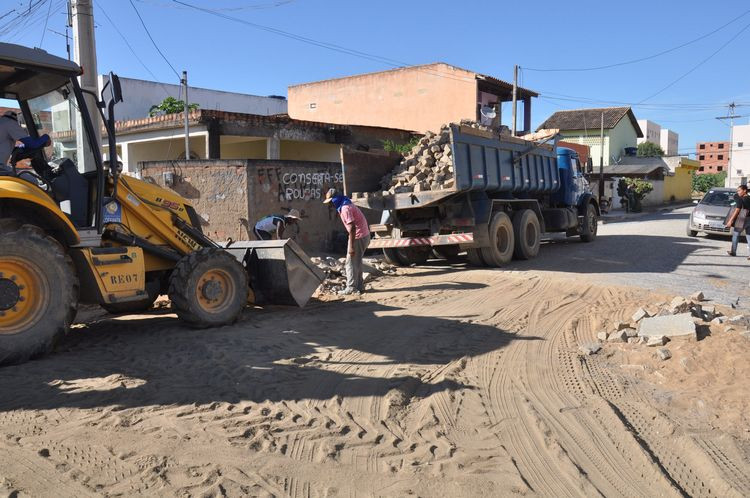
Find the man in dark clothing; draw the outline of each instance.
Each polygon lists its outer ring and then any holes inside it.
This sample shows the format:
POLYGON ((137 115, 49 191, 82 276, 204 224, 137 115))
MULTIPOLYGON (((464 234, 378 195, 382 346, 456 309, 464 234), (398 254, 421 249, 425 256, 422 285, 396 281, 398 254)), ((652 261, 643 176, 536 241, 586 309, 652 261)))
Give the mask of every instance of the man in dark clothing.
POLYGON ((12 169, 7 165, 14 147, 17 142, 22 138, 27 136, 28 132, 18 123, 16 111, 6 111, 0 119, 0 175, 4 174, 12 174, 12 169))
POLYGON ((736 252, 740 235, 744 230, 746 234, 746 238, 748 246, 748 259, 750 259, 750 237, 747 235, 750 230, 750 216, 747 215, 750 211, 750 197, 748 194, 748 189, 746 185, 740 185, 737 189, 732 205, 732 211, 727 221, 725 226, 732 229, 732 243, 731 250, 726 252, 731 256, 736 256, 736 252))

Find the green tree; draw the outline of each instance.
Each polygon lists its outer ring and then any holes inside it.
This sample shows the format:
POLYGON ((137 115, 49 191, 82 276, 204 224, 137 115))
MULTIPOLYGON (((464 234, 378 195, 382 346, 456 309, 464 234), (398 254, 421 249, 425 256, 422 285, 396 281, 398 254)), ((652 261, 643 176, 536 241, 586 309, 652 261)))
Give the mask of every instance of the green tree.
MULTIPOLYGON (((149 116, 152 117, 159 115, 180 113, 184 111, 185 102, 170 96, 164 99, 160 104, 151 106, 149 112, 149 116)), ((188 104, 189 111, 197 110, 199 108, 199 104, 195 103, 188 104)))
POLYGON ((637 156, 642 157, 660 157, 665 155, 663 150, 659 145, 649 141, 645 141, 638 145, 637 150, 637 156))
POLYGON ((693 191, 704 193, 714 187, 723 187, 725 182, 726 175, 725 171, 720 173, 710 174, 693 174, 692 183, 693 191))
POLYGON ((391 140, 382 140, 383 148, 386 152, 399 152, 402 156, 408 154, 419 142, 419 137, 412 137, 408 143, 404 144, 398 144, 391 140))

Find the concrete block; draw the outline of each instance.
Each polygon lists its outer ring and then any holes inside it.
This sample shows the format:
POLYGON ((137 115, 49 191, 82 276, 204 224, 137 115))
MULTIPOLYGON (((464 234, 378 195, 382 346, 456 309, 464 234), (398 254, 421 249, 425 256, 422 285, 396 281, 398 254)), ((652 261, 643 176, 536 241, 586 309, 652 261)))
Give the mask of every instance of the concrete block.
POLYGON ((646 346, 653 347, 658 346, 662 346, 667 343, 667 338, 664 336, 652 336, 647 338, 646 346))
POLYGON ((624 330, 619 330, 621 331, 617 331, 613 332, 608 336, 607 341, 610 342, 616 342, 623 343, 627 342, 628 337, 624 330))
POLYGON ((639 338, 637 337, 628 337, 627 342, 629 344, 636 344, 639 342, 639 338))
POLYGON ((663 348, 663 347, 656 350, 656 354, 659 359, 663 361, 670 359, 672 356, 671 352, 666 348, 663 348))
POLYGON ((579 352, 585 355, 592 355, 598 353, 601 349, 601 345, 597 342, 590 343, 586 343, 579 346, 579 352))
POLYGON ((632 328, 628 328, 623 330, 628 338, 633 338, 638 336, 638 333, 636 329, 632 328))
POLYGON ((597 333, 597 339, 603 342, 607 340, 608 336, 608 333, 604 331, 601 331, 597 333))
POLYGON ((705 297, 703 292, 699 291, 690 296, 690 299, 696 302, 700 302, 704 301, 705 297))
POLYGON ((689 302, 685 299, 683 297, 677 296, 669 303, 669 308, 672 314, 678 314, 683 313, 688 311, 690 306, 689 302))
POLYGON ((615 323, 615 329, 618 331, 624 330, 628 328, 630 328, 630 323, 621 321, 615 323))
POLYGON ((652 317, 643 319, 640 323, 639 335, 647 338, 665 336, 671 340, 678 339, 697 340, 696 326, 690 313, 680 313, 682 314, 652 317))
POLYGON ((631 316, 631 321, 637 323, 644 318, 646 318, 650 316, 650 315, 644 308, 640 308, 631 316))

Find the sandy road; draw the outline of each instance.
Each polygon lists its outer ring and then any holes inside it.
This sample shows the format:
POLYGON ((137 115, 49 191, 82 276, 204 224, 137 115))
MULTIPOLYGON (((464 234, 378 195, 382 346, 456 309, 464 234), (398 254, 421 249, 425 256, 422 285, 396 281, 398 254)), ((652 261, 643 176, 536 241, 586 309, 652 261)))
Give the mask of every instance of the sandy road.
POLYGON ((183 330, 171 315, 109 319, 91 323, 72 334, 54 355, 24 365, 0 369, 0 490, 38 496, 128 495, 227 496, 495 496, 514 494, 533 496, 741 496, 750 494, 748 441, 731 434, 685 427, 655 406, 640 385, 607 363, 606 356, 579 357, 577 344, 593 339, 598 328, 630 315, 639 303, 661 299, 638 289, 603 287, 535 272, 465 271, 431 268, 403 270, 407 274, 377 282, 374 291, 357 301, 315 303, 303 310, 249 310, 238 325, 207 331, 183 330))

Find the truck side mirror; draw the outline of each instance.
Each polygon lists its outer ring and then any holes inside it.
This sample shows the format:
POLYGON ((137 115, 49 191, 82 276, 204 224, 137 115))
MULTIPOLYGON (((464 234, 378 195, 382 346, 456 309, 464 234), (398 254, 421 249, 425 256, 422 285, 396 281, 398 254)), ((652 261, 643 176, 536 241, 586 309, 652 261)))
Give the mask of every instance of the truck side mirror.
POLYGON ((586 171, 588 174, 592 174, 593 172, 593 162, 591 158, 588 158, 587 160, 586 167, 586 171))

